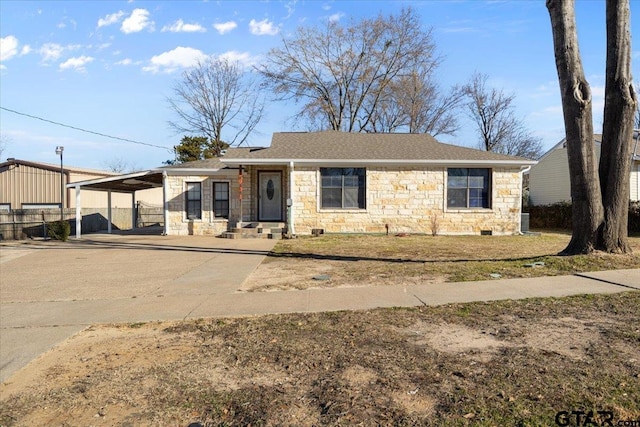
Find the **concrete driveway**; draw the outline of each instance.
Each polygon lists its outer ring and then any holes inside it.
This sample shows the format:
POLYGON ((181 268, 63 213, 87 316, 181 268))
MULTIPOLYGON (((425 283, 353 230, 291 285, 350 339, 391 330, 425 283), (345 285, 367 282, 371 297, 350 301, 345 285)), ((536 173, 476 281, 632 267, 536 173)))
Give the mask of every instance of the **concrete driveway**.
POLYGON ((210 304, 216 304, 218 296, 233 294, 262 261, 275 244, 275 240, 233 240, 202 236, 159 236, 111 235, 97 234, 64 243, 52 241, 11 242, 0 245, 0 382, 4 381, 14 372, 45 351, 93 323, 125 322, 185 319, 210 304))

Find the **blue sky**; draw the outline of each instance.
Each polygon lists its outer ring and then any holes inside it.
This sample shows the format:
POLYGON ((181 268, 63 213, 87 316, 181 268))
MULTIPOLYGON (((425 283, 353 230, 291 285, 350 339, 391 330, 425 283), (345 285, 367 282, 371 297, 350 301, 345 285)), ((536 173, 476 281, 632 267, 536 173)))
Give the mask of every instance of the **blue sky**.
MULTIPOLYGON (((276 47, 299 26, 316 26, 330 19, 342 21, 398 12, 407 5, 417 10, 426 28, 432 28, 438 53, 445 58, 436 75, 443 88, 465 83, 475 71, 490 75, 489 84, 516 95, 516 112, 534 134, 542 138, 546 150, 559 141, 564 134, 549 18, 543 1, 308 1, 26 1, 0 0, 1 63, 0 68, 0 105, 8 109, 108 135, 152 145, 135 144, 86 133, 0 109, 0 132, 6 147, 2 157, 54 163, 60 162, 54 147, 64 145, 65 165, 102 169, 115 159, 125 159, 131 169, 152 168, 173 156, 168 150, 181 139, 166 124, 174 117, 166 101, 183 70, 203 55, 225 56, 251 66, 261 64, 270 48, 276 47)), ((601 130, 606 48, 604 0, 577 0, 576 12, 583 64, 594 93, 594 125, 597 132, 601 130)), ((255 146, 269 145, 272 132, 298 130, 290 120, 296 105, 272 102, 250 143, 255 146)), ((475 147, 477 138, 468 119, 460 112, 462 129, 456 136, 441 136, 440 141, 475 147)), ((632 70, 640 68, 640 45, 634 46, 632 70)), ((631 0, 631 17, 640 15, 640 1, 631 0)), ((640 19, 632 20, 632 34, 640 34, 640 19)))

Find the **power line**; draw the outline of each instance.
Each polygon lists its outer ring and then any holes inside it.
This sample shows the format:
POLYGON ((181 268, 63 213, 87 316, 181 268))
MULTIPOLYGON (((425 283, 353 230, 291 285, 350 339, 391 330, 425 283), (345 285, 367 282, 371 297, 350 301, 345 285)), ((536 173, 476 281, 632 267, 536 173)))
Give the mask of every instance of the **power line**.
POLYGON ((0 106, 0 109, 16 114, 35 119, 71 129, 104 137, 108 138, 132 143, 151 147, 155 148, 159 148, 173 153, 173 149, 166 147, 133 140, 125 138, 118 137, 94 131, 89 130, 66 124, 61 123, 25 113, 24 113, 0 106))

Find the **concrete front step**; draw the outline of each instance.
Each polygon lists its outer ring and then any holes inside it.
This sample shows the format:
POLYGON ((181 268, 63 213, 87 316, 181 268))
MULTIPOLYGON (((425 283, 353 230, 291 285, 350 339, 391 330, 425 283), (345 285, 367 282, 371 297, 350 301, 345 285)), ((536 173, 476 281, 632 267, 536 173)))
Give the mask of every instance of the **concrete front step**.
POLYGON ((234 227, 230 231, 222 233, 221 237, 235 239, 267 238, 274 239, 281 239, 284 232, 285 224, 283 223, 271 223, 253 222, 251 223, 243 223, 241 227, 234 227))

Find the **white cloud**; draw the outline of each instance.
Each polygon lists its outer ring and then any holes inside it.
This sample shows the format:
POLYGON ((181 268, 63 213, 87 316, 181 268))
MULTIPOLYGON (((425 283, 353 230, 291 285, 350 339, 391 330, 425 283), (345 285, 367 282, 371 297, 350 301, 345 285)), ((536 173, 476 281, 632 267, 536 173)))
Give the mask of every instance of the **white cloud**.
POLYGON ((248 67, 256 64, 257 62, 256 58, 252 57, 248 52, 229 51, 217 56, 221 59, 226 60, 232 63, 236 62, 243 66, 248 67))
POLYGON ((164 26, 161 31, 164 32, 168 31, 173 32, 206 32, 206 29, 199 24, 195 23, 196 24, 185 24, 182 19, 178 19, 177 21, 169 26, 164 26))
POLYGON ((17 38, 12 35, 0 38, 0 61, 4 61, 9 59, 18 54, 18 50, 19 42, 17 38))
POLYGON ((83 56, 70 58, 66 61, 60 64, 59 67, 60 70, 72 69, 78 72, 86 72, 85 65, 95 60, 91 57, 82 55, 83 56))
POLYGON ((64 47, 58 44, 54 43, 46 43, 39 49, 39 53, 42 55, 42 61, 45 62, 54 61, 60 58, 60 57, 64 51, 64 47))
POLYGON ((104 18, 100 18, 98 21, 97 27, 100 28, 104 26, 108 26, 113 24, 118 23, 125 14, 125 12, 123 11, 118 11, 118 12, 111 14, 106 15, 104 18))
POLYGON ((335 22, 339 21, 343 16, 344 18, 344 13, 340 12, 336 13, 335 13, 329 16, 328 20, 331 22, 335 22))
POLYGON ((287 14, 284 18, 284 19, 288 19, 292 16, 295 11, 295 7, 297 2, 297 0, 292 0, 285 4, 285 8, 286 8, 288 13, 287 14))
POLYGON ((222 35, 231 31, 237 27, 237 23, 233 21, 229 21, 227 22, 214 24, 213 26, 216 30, 220 34, 222 35))
POLYGON ((31 48, 29 45, 24 45, 21 50, 20 55, 21 56, 26 55, 30 53, 32 49, 31 48))
POLYGON ((145 9, 135 9, 128 18, 124 19, 121 26, 121 31, 126 34, 134 33, 139 32, 145 29, 153 30, 154 22, 149 20, 150 13, 145 9))
POLYGON ((131 59, 127 58, 124 59, 119 61, 115 63, 115 65, 119 65, 126 66, 130 65, 134 62, 131 59))
POLYGON ((204 59, 207 56, 200 50, 188 47, 182 47, 180 46, 174 49, 152 57, 148 66, 143 67, 143 71, 154 73, 162 72, 171 73, 183 68, 187 68, 196 64, 200 60, 204 59))
POLYGON ((279 28, 272 23, 266 19, 259 21, 252 19, 249 24, 250 32, 255 35, 275 35, 279 33, 279 28))

